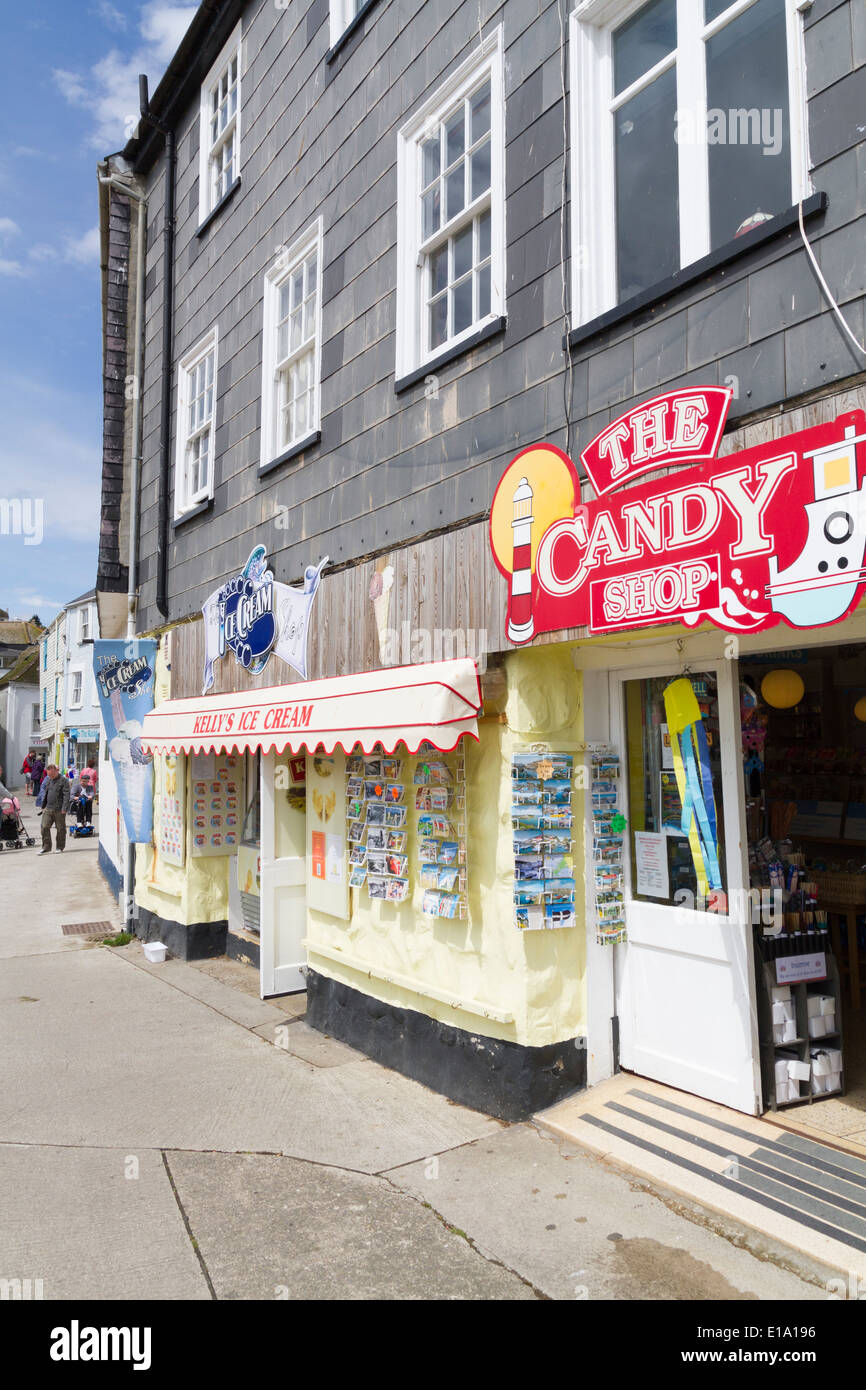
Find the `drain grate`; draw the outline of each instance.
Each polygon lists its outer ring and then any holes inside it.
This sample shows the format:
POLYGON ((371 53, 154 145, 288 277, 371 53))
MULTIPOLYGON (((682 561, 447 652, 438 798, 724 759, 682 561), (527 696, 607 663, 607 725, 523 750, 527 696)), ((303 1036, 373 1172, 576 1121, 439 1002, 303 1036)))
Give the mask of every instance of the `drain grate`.
POLYGON ((61 933, 67 936, 73 935, 96 936, 112 936, 116 934, 116 930, 112 923, 108 921, 61 924, 61 933))

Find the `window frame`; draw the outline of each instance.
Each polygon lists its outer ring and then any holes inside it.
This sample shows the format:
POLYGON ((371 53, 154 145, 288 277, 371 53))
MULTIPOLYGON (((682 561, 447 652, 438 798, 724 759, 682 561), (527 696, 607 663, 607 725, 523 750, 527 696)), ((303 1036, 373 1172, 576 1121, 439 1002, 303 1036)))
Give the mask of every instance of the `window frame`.
POLYGON ((83 606, 80 611, 79 616, 79 645, 91 640, 91 614, 89 606, 83 606))
POLYGON ((174 520, 178 520, 213 498, 215 481, 215 443, 218 394, 218 328, 216 324, 179 360, 176 390, 176 439, 175 443, 174 520), (188 431, 188 415, 192 372, 212 353, 213 355, 213 405, 208 425, 192 432, 188 431), (198 489, 194 495, 190 493, 188 471, 188 447, 193 434, 200 438, 206 428, 209 433, 209 466, 206 486, 198 489))
POLYGON ((69 673, 70 680, 69 693, 69 709, 79 709, 83 707, 84 701, 84 667, 71 667, 69 673), (75 691, 74 681, 77 676, 80 680, 80 688, 77 701, 74 697, 75 691))
MULTIPOLYGON (((506 241, 504 33, 500 23, 415 112, 398 133, 398 239, 396 377, 398 381, 444 355, 458 350, 462 342, 474 340, 488 325, 498 324, 506 316, 506 241), (426 348, 424 309, 427 297, 424 285, 432 239, 421 240, 421 144, 486 77, 491 81, 491 172, 489 202, 491 221, 491 292, 489 313, 434 348, 426 348)), ((481 198, 467 204, 456 218, 442 224, 437 235, 443 243, 485 210, 481 198), (444 228, 451 226, 451 231, 443 237, 444 228)))
MULTIPOLYGON (((641 10, 648 0, 579 0, 569 18, 570 139, 572 296, 571 329, 577 329, 620 305, 616 280, 615 160, 613 121, 609 120, 613 91, 613 31, 641 10)), ((791 164, 792 206, 813 193, 810 173, 803 14, 812 0, 785 0, 791 164)), ((705 143, 678 144, 679 202, 681 211, 679 272, 711 253, 708 162, 705 143)), ((651 72, 659 74, 676 64, 678 109, 703 110, 706 106, 706 63, 679 61, 684 27, 686 43, 694 49, 751 7, 757 0, 733 0, 729 8, 708 25, 699 20, 698 0, 677 0, 677 49, 651 72)))
POLYGON ((370 6, 373 0, 357 0, 355 13, 349 14, 350 0, 330 0, 329 9, 330 25, 329 29, 330 45, 332 49, 338 44, 341 38, 355 21, 359 18, 363 11, 370 6))
POLYGON ((241 175, 242 89, 244 47, 241 21, 239 22, 209 71, 201 87, 199 118, 199 226, 207 221, 241 175), (235 112, 216 142, 210 141, 210 100, 215 87, 233 58, 237 58, 237 96, 235 112), (217 149, 222 150, 232 132, 234 133, 236 169, 234 178, 228 188, 215 198, 211 196, 212 156, 217 149))
MULTIPOLYGON (((322 414, 321 393, 323 246, 323 219, 320 215, 287 247, 282 248, 278 256, 265 273, 263 291, 262 406, 259 470, 263 473, 286 455, 298 453, 316 441, 320 435, 322 414), (279 292, 298 268, 315 250, 316 256, 316 300, 313 357, 313 411, 304 434, 283 447, 279 438, 276 415, 277 405, 277 340, 279 292)), ((283 359, 287 365, 304 354, 304 345, 283 359)))

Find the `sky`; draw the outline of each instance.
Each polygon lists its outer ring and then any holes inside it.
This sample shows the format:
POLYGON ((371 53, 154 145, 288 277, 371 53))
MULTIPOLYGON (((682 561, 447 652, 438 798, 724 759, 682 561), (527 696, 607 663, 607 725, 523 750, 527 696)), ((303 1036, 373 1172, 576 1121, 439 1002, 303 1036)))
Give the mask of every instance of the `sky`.
POLYGON ((4 6, 6 77, 0 97, 0 607, 16 618, 37 615, 47 624, 66 603, 95 587, 99 528, 102 416, 97 161, 124 147, 138 114, 138 73, 147 72, 153 91, 198 6, 151 0, 27 0, 24 4, 4 6))

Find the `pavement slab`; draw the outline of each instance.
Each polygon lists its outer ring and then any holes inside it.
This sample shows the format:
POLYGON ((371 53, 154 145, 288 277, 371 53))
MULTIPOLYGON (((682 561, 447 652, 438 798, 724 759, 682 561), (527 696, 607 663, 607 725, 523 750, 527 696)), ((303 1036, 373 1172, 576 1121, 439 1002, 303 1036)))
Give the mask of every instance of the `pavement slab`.
POLYGON ((186 1229, 160 1152, 141 1150, 133 1155, 122 1150, 0 1144, 0 1278, 40 1279, 45 1300, 209 1299, 211 1295, 186 1229))
POLYGON ((428 1208, 377 1178, 274 1156, 183 1153, 168 1153, 167 1160, 185 1215, 218 1299, 359 1300, 533 1300, 539 1297, 526 1280, 474 1250, 463 1234, 450 1229, 428 1208))
POLYGON ((640 1185, 629 1183, 600 1161, 525 1124, 445 1153, 435 1159, 387 1172, 395 1187, 431 1204, 445 1220, 463 1230, 479 1253, 519 1272, 546 1297, 557 1300, 826 1300, 826 1287, 809 1282, 740 1246, 705 1223, 687 1220, 640 1185))
POLYGON ((133 968, 109 950, 94 948, 67 955, 42 955, 8 960, 0 977, 0 1042, 7 1081, 0 1093, 0 1138, 21 1143, 93 1144, 131 1147, 270 1152, 371 1172, 409 1162, 499 1130, 501 1123, 457 1104, 364 1058, 338 1066, 317 1066, 265 1041, 199 1000, 167 984, 160 975, 133 968))

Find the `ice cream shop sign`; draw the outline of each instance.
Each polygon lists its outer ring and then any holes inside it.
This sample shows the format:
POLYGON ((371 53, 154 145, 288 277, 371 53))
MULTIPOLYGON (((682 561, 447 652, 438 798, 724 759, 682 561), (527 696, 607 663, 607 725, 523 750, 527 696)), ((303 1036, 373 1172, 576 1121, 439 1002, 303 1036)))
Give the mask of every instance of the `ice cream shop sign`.
POLYGON ((706 620, 728 631, 763 631, 783 620, 800 629, 838 622, 855 606, 866 588, 866 414, 855 410, 825 424, 719 459, 716 455, 732 393, 727 389, 708 387, 672 393, 642 404, 606 428, 580 455, 596 497, 581 501, 580 478, 572 460, 552 445, 540 444, 524 450, 512 461, 499 483, 491 509, 490 538, 495 561, 508 583, 507 635, 514 644, 526 643, 537 633, 584 626, 597 633, 673 621, 693 626, 706 620), (663 468, 665 475, 632 485, 636 475, 663 468))

